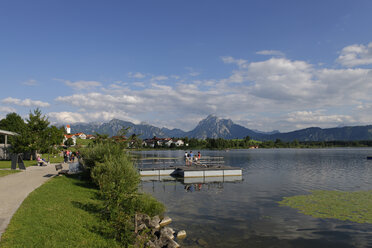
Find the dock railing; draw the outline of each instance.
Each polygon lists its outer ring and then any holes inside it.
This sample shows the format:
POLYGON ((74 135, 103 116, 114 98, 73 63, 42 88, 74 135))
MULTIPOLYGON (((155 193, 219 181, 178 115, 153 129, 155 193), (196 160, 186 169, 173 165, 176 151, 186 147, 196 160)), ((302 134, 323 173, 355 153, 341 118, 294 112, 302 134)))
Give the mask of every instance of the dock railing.
POLYGON ((196 161, 192 161, 194 162, 191 164, 198 166, 198 165, 207 167, 214 166, 223 165, 224 163, 224 157, 216 157, 208 156, 204 156, 202 157, 196 161))
POLYGON ((170 165, 174 165, 181 159, 179 158, 148 158, 150 159, 142 158, 144 159, 139 159, 135 161, 136 166, 141 169, 148 167, 149 166, 157 165, 160 167, 166 168, 166 167, 170 165))
POLYGON ((180 166, 186 165, 187 166, 193 165, 198 166, 206 166, 206 167, 222 165, 226 162, 224 162, 224 157, 212 156, 204 156, 200 159, 195 161, 190 162, 186 162, 184 161, 184 157, 172 158, 146 158, 136 159, 135 162, 134 162, 139 169, 151 168, 157 165, 159 168, 163 168, 166 169, 167 167, 180 166))

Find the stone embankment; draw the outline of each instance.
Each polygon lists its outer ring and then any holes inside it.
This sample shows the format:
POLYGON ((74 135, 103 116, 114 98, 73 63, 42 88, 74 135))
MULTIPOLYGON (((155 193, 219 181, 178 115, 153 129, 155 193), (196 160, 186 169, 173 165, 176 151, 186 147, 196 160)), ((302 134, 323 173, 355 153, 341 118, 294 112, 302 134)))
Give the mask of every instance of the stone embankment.
POLYGON ((186 238, 186 231, 182 230, 176 233, 173 229, 167 226, 172 222, 172 219, 168 217, 164 217, 163 219, 160 219, 159 216, 155 216, 152 218, 147 215, 143 214, 137 214, 136 219, 136 223, 137 241, 138 247, 157 248, 167 247, 168 248, 177 248, 181 246, 174 240, 175 238, 178 240, 186 238))

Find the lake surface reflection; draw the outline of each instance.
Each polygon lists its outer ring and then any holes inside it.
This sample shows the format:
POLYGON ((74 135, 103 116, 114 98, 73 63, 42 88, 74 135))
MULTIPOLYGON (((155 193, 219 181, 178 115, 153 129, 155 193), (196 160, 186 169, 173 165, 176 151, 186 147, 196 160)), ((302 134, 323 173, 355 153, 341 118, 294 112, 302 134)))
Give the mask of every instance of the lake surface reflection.
MULTIPOLYGON (((185 229, 188 235, 186 239, 179 243, 184 247, 372 247, 372 224, 362 224, 331 219, 318 219, 298 213, 297 210, 286 207, 280 207, 277 202, 284 197, 302 194, 307 194, 312 190, 336 190, 349 191, 372 190, 372 160, 367 160, 365 156, 372 155, 372 149, 353 149, 343 148, 341 149, 269 149, 216 151, 201 151, 203 155, 212 156, 223 156, 226 165, 234 166, 243 168, 243 176, 240 180, 233 182, 186 183, 181 181, 142 182, 141 186, 144 191, 150 193, 165 204, 167 208, 167 214, 174 220, 171 226, 178 230, 185 229)), ((182 157, 185 151, 147 151, 140 153, 144 156, 175 157, 182 157)))

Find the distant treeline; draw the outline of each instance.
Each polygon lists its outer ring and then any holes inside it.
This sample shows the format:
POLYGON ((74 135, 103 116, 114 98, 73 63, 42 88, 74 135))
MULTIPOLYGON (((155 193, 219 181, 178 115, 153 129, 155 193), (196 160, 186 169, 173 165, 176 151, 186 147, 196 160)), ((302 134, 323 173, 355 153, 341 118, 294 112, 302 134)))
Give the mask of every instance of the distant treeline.
MULTIPOLYGON (((210 149, 237 149, 260 148, 315 148, 348 147, 372 147, 372 140, 360 141, 300 141, 296 140, 289 142, 283 141, 279 139, 272 141, 259 141, 253 140, 248 136, 243 139, 234 139, 212 138, 202 139, 190 138, 182 138, 188 146, 189 148, 210 149)), ((171 146, 172 149, 176 147, 171 146)), ((155 148, 161 148, 160 146, 155 148)))
POLYGON ((244 149, 256 147, 260 145, 260 141, 251 140, 249 136, 248 136, 243 139, 227 139, 219 138, 213 139, 215 138, 199 139, 194 138, 188 139, 187 137, 183 139, 186 145, 187 143, 189 148, 194 148, 218 149, 225 149, 229 148, 240 149, 238 148, 244 149))
MULTIPOLYGON (((137 136, 133 139, 133 135, 128 139, 124 139, 120 142, 128 142, 127 148, 142 149, 144 148, 149 149, 238 149, 261 148, 320 148, 343 147, 372 147, 372 140, 356 141, 300 141, 296 140, 287 142, 277 139, 274 141, 261 141, 253 140, 248 136, 243 139, 233 139, 213 138, 201 139, 184 137, 182 138, 171 138, 175 140, 180 139, 184 141, 185 146, 176 146, 174 142, 170 146, 160 145, 156 144, 152 147, 144 145, 142 140, 137 136)), ((78 146, 82 144, 86 145, 93 141, 91 140, 80 140, 83 141, 90 141, 82 143, 78 138, 77 142, 78 146)), ((109 137, 106 135, 98 135, 96 139, 100 140, 103 136, 106 139, 114 139, 109 137)))
POLYGON ((261 143, 260 143, 259 147, 262 148, 317 148, 338 147, 372 147, 372 140, 360 141, 301 141, 295 140, 291 142, 286 142, 282 141, 279 139, 275 140, 277 141, 265 141, 261 143))

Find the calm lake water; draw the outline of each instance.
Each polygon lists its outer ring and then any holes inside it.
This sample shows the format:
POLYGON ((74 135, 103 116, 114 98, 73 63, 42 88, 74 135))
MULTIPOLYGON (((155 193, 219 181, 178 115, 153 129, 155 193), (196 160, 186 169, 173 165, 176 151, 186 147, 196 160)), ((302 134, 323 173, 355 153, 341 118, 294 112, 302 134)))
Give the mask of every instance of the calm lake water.
MULTIPOLYGON (((372 247, 372 224, 362 224, 331 219, 318 219, 298 213, 295 209, 279 206, 277 202, 284 197, 302 194, 307 194, 312 190, 334 190, 349 191, 372 190, 372 160, 367 160, 365 156, 372 155, 372 149, 358 149, 344 148, 340 149, 268 149, 217 151, 201 151, 202 155, 213 156, 224 156, 225 164, 243 168, 243 181, 185 185, 183 181, 141 182, 143 191, 150 193, 167 206, 167 213, 173 220, 172 227, 177 230, 185 229, 188 235, 186 239, 179 243, 184 247, 339 247, 372 247)), ((145 156, 174 157, 182 157, 185 151, 147 151, 141 154, 145 156)))

